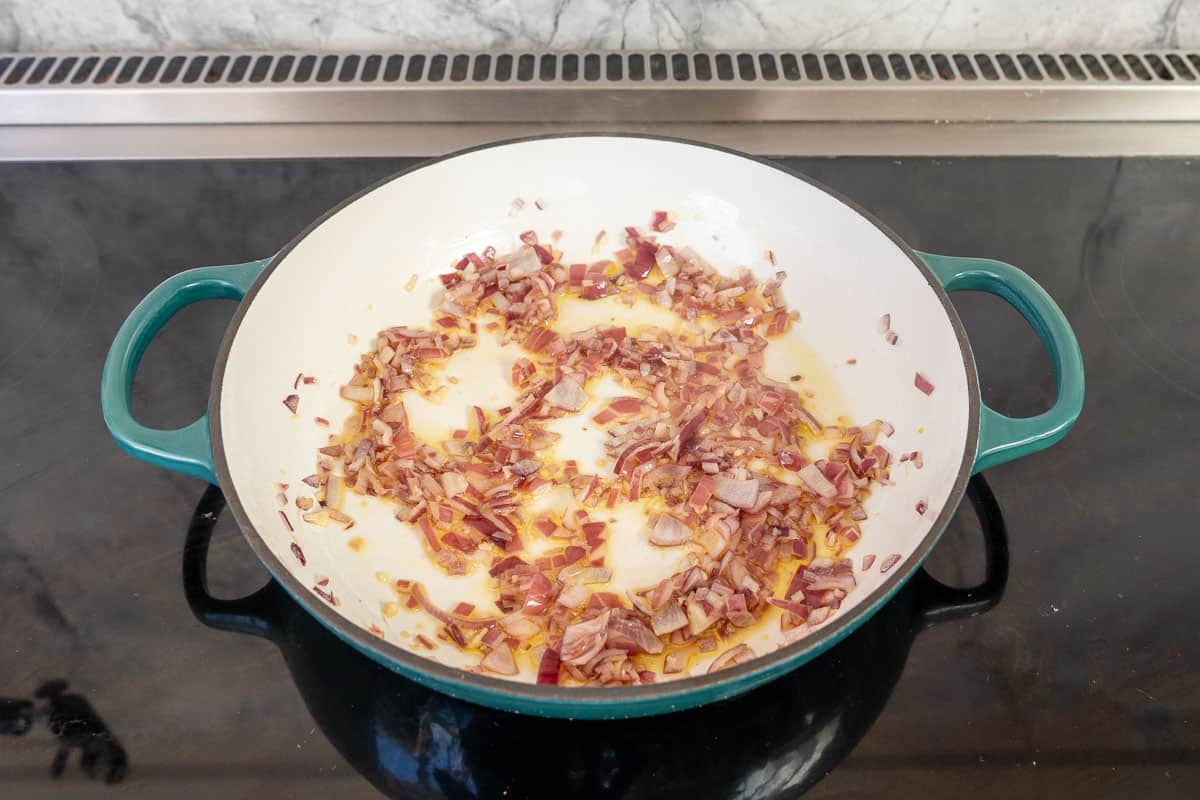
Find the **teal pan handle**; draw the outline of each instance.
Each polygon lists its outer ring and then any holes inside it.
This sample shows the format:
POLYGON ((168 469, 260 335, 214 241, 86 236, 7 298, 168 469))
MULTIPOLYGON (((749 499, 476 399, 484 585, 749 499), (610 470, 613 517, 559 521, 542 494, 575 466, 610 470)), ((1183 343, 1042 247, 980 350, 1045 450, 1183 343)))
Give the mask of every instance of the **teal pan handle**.
POLYGON ((955 257, 923 253, 918 253, 947 291, 975 290, 997 295, 1012 305, 1033 328, 1050 354, 1056 377, 1056 400, 1049 410, 1036 416, 1018 419, 1005 416, 982 404, 978 446, 973 469, 975 473, 1044 449, 1061 440, 1071 428, 1082 410, 1085 388, 1083 361, 1075 335, 1063 312, 1046 291, 1026 273, 1009 264, 989 259, 955 257))
POLYGON ((184 307, 198 301, 214 299, 241 299, 271 259, 264 259, 243 264, 196 268, 175 275, 162 282, 141 301, 121 326, 111 346, 104 365, 101 383, 101 402, 105 423, 120 446, 135 457, 153 464, 216 484, 210 444, 207 412, 192 424, 176 430, 160 430, 147 427, 134 420, 131 408, 132 385, 143 354, 150 343, 166 322, 184 307))

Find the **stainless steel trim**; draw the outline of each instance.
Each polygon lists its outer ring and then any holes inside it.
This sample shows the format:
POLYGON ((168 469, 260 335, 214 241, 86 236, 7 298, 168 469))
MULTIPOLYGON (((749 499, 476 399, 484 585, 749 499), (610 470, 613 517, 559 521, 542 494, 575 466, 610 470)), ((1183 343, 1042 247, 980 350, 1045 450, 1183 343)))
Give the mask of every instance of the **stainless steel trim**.
POLYGON ((188 53, 0 54, 0 158, 140 158, 428 155, 512 136, 571 131, 632 131, 685 136, 761 154, 948 154, 1193 155, 1200 149, 1200 51, 1159 50, 1131 52, 865 51, 807 51, 411 53, 221 52, 188 53))
POLYGON ((701 141, 764 156, 985 156, 1200 156, 1200 122, 1098 123, 996 123, 964 124, 815 122, 811 123, 672 123, 648 125, 458 124, 315 124, 136 126, 0 126, 0 161, 384 157, 433 156, 489 142, 550 133, 581 132, 651 133, 701 141))
POLYGON ((487 53, 244 53, 37 55, 0 54, 0 125, 372 122, 593 122, 902 121, 1200 120, 1200 53, 1185 51, 1123 53, 871 52, 755 52, 487 53))

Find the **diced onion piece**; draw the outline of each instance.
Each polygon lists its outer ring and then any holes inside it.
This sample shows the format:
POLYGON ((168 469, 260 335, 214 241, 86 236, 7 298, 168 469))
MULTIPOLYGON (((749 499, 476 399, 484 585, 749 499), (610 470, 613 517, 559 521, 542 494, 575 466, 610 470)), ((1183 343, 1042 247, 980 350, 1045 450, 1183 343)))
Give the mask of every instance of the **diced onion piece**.
POLYGON ((678 274, 680 270, 679 264, 668 247, 659 247, 655 253, 655 262, 665 277, 673 276, 678 274))
POLYGON ((406 409, 403 403, 394 403, 384 408, 379 415, 379 419, 384 422, 391 424, 398 424, 403 427, 407 427, 407 416, 406 409))
POLYGON ((557 685, 559 682, 561 667, 561 660, 558 652, 547 647, 542 655, 539 665, 536 684, 543 685, 557 685))
POLYGON ((497 263, 506 265, 509 278, 514 280, 530 276, 541 271, 542 263, 536 251, 530 246, 525 246, 505 256, 497 258, 497 263))
POLYGON ((826 478, 819 468, 812 464, 808 464, 798 471, 798 477, 814 492, 824 498, 832 498, 838 495, 838 488, 826 478))
POLYGON ((547 404, 571 411, 578 411, 586 404, 587 396, 582 386, 577 382, 569 378, 565 378, 553 386, 543 399, 547 404))
POLYGON ((834 609, 828 606, 824 606, 813 609, 809 615, 806 621, 809 626, 816 626, 826 621, 832 614, 834 609))
POLYGON ((325 498, 324 502, 325 506, 336 509, 340 509, 342 505, 344 497, 344 483, 342 478, 337 476, 330 476, 326 484, 325 491, 325 498))
POLYGON ((463 473, 448 471, 441 474, 441 485, 447 498, 451 498, 456 497, 467 492, 469 488, 469 484, 463 473))
POLYGON ((659 515, 649 535, 649 541, 655 545, 664 546, 674 546, 688 543, 692 538, 692 531, 689 526, 670 514, 664 513, 659 515))
POLYGON ((707 672, 711 673, 751 660, 756 656, 754 652, 747 644, 739 644, 723 653, 714 660, 710 665, 707 672))
POLYGON ((564 629, 560 656, 563 663, 576 665, 585 664, 601 652, 607 640, 607 627, 611 610, 606 610, 595 618, 570 625, 564 629))
POLYGON ((657 232, 666 232, 672 230, 675 226, 675 221, 672 214, 665 211, 655 211, 652 219, 651 228, 657 232))
POLYGON ((684 604, 688 621, 689 632, 694 636, 698 635, 713 625, 720 617, 720 609, 711 605, 707 601, 689 597, 684 604))
POLYGON ((651 617, 651 626, 655 634, 663 636, 688 626, 688 618, 681 607, 678 601, 672 600, 660 611, 651 617))
POLYGON ((741 480, 722 476, 718 476, 715 481, 713 492, 714 497, 737 508, 752 508, 757 500, 759 490, 758 481, 752 478, 741 480))
POLYGON ((512 652, 506 644, 499 644, 490 651, 481 661, 481 666, 490 671, 500 675, 509 676, 514 676, 518 674, 518 669, 512 652))
POLYGON ((496 618, 474 619, 454 616, 435 606, 425 594, 423 589, 419 583, 412 583, 410 589, 412 596, 426 612, 442 623, 454 623, 463 629, 486 628, 493 626, 497 622, 496 618))
POLYGON ((498 625, 509 635, 519 639, 525 639, 537 634, 542 630, 541 626, 533 619, 520 612, 499 619, 498 625))
POLYGON ((686 652, 681 650, 676 650, 668 654, 664 661, 664 666, 663 670, 664 674, 674 674, 683 671, 687 664, 688 660, 688 656, 686 652))
POLYGON ((606 646, 612 648, 633 649, 634 652, 643 652, 653 654, 661 653, 664 648, 663 643, 647 625, 638 618, 630 616, 618 616, 614 613, 609 619, 606 646))
POLYGON ((915 387, 927 396, 932 394, 935 388, 932 382, 920 372, 915 372, 914 383, 915 387))
POLYGON ((727 598, 726 603, 725 612, 730 622, 739 627, 748 627, 756 622, 756 617, 748 610, 745 595, 741 593, 736 593, 727 598))
POLYGON ((343 385, 340 390, 342 398, 365 405, 371 404, 374 398, 374 392, 373 387, 367 386, 343 385))
POLYGON ((323 509, 317 511, 307 512, 301 515, 303 520, 308 523, 322 527, 325 527, 328 523, 328 516, 323 509))
POLYGON ((566 585, 561 591, 556 599, 556 603, 566 608, 579 608, 585 605, 588 601, 592 593, 583 583, 566 585))
POLYGON ((611 582, 612 575, 612 571, 609 567, 594 567, 585 568, 580 575, 580 581, 584 584, 601 584, 611 582))

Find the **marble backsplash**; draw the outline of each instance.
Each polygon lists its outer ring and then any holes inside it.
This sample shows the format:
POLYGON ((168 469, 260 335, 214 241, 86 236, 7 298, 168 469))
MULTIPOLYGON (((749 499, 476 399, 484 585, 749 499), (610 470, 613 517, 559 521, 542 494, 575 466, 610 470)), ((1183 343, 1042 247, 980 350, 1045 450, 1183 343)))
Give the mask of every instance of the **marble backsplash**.
POLYGON ((1200 0, 751 0, 329 0, 0 0, 0 50, 21 52, 111 50, 283 49, 300 48, 325 50, 441 48, 467 50, 516 49, 864 48, 1188 48, 1200 46, 1200 0))

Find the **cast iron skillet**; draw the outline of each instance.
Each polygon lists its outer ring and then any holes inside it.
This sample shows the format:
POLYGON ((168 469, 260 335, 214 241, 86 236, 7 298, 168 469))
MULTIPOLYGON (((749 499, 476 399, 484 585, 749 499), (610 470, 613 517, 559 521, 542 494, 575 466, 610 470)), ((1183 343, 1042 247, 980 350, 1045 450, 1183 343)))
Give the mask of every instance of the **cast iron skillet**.
POLYGON ((900 676, 914 637, 929 625, 983 613, 999 603, 1007 582, 1009 560, 1005 527, 996 499, 982 476, 974 476, 966 491, 984 533, 986 578, 970 590, 945 586, 922 569, 877 613, 834 648, 774 682, 733 699, 679 713, 626 721, 593 721, 542 719, 477 706, 423 687, 379 665, 340 640, 296 602, 275 580, 241 600, 216 599, 207 590, 207 555, 212 531, 226 503, 219 489, 210 485, 196 508, 183 554, 184 593, 197 619, 213 628, 267 638, 279 647, 310 713, 338 752, 373 785, 390 797, 494 797, 755 798, 794 796, 812 787, 851 751, 879 716, 900 676))

